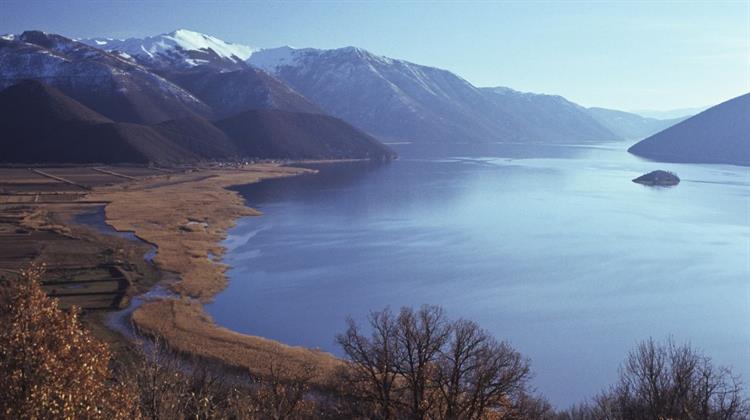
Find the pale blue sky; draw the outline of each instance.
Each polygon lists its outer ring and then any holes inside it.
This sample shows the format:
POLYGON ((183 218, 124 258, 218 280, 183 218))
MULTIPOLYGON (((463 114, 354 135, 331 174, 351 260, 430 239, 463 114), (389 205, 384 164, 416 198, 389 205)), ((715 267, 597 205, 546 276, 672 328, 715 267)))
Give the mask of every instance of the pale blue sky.
POLYGON ((69 1, 0 0, 0 33, 18 33, 26 29, 40 29, 73 37, 109 36, 114 37, 144 36, 185 28, 207 33, 229 41, 260 47, 291 46, 327 48, 355 45, 383 55, 451 70, 478 86, 509 86, 519 90, 560 94, 585 106, 603 106, 621 109, 669 109, 710 105, 750 91, 750 0, 727 2, 714 1, 668 2, 635 1, 441 2, 349 2, 129 1, 69 1))

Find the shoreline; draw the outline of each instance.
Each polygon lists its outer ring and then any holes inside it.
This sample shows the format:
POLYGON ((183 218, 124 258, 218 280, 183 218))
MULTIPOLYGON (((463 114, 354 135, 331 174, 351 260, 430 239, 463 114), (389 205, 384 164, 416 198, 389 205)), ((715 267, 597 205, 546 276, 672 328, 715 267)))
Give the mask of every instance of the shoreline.
POLYGON ((178 353, 211 361, 258 376, 267 376, 273 366, 291 374, 312 367, 319 376, 313 380, 323 386, 324 378, 342 362, 329 353, 307 348, 290 346, 274 340, 239 333, 217 325, 204 309, 203 304, 208 302, 228 284, 226 273, 228 266, 220 261, 226 249, 220 244, 239 217, 258 216, 262 213, 247 206, 243 197, 229 188, 269 179, 313 173, 313 170, 277 164, 260 163, 233 169, 203 169, 198 171, 160 176, 93 190, 89 194, 90 199, 109 203, 105 207, 106 222, 118 231, 132 231, 139 239, 158 247, 153 262, 165 279, 156 284, 174 293, 174 297, 144 297, 130 315, 130 322, 139 333, 157 338, 178 353))

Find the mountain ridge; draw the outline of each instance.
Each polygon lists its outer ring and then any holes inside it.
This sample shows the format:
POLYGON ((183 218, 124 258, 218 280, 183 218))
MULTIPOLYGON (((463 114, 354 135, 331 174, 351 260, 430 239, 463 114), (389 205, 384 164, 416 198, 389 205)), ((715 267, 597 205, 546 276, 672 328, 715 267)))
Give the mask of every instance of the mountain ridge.
POLYGON ((117 41, 92 39, 87 41, 112 50, 131 43, 127 50, 138 63, 153 67, 157 72, 194 94, 214 109, 216 118, 224 118, 249 109, 279 108, 298 111, 327 113, 342 119, 385 141, 450 142, 454 143, 469 142, 516 141, 539 142, 584 142, 620 140, 632 136, 592 112, 560 96, 518 92, 509 88, 489 88, 477 87, 450 71, 383 56, 355 46, 327 49, 282 47, 257 49, 239 44, 228 43, 211 36, 190 31, 178 30, 166 34, 117 41), (185 63, 187 51, 203 53, 214 45, 233 45, 243 48, 245 69, 234 57, 200 63, 193 62, 185 63), (192 38, 212 40, 213 44, 177 42, 173 40, 179 33, 189 33, 192 38), (165 38, 172 41, 162 43, 159 52, 145 47, 165 38), (153 60, 153 55, 160 55, 178 59, 153 60), (278 95, 280 84, 288 87, 286 94, 278 95), (257 72, 253 75, 253 67, 268 74, 270 79, 257 72), (256 95, 263 89, 268 93, 265 97, 256 95), (244 98, 254 98, 250 102, 238 97, 244 91, 244 98), (265 78, 264 88, 257 81, 265 78))
POLYGON ((125 39, 99 38, 82 39, 79 41, 97 48, 124 53, 133 58, 139 63, 155 68, 167 68, 171 67, 188 68, 203 65, 216 65, 220 67, 242 68, 244 63, 256 49, 252 47, 224 41, 218 38, 198 32, 185 29, 178 29, 171 32, 140 38, 133 37, 125 39))
MULTIPOLYGON (((121 40, 93 38, 79 42, 58 35, 35 31, 0 38, 0 69, 5 77, 5 87, 26 77, 51 83, 76 100, 114 121, 147 125, 159 135, 174 133, 189 147, 197 146, 186 129, 175 126, 182 123, 215 140, 224 151, 227 142, 206 124, 230 119, 236 115, 265 109, 318 114, 320 119, 327 114, 382 140, 398 142, 437 143, 481 143, 504 142, 549 143, 594 143, 648 136, 672 123, 648 119, 618 111, 583 107, 561 96, 517 91, 506 87, 477 87, 450 71, 383 56, 352 46, 330 49, 280 47, 261 49, 226 42, 212 36, 192 31, 178 30, 150 37, 121 40)), ((201 146, 202 153, 219 156, 222 152, 201 146)), ((269 119, 270 113, 255 113, 269 119)), ((279 130, 284 130, 279 124, 271 124, 279 130)))

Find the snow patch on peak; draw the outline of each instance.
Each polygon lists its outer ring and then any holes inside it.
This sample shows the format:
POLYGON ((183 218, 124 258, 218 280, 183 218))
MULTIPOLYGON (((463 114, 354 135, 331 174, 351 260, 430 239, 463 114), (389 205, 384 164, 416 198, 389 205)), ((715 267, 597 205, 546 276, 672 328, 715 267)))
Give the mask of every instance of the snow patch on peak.
POLYGON ((249 46, 227 42, 215 37, 186 29, 179 29, 171 32, 143 38, 130 38, 122 40, 107 38, 98 38, 82 40, 80 41, 92 46, 112 51, 117 50, 135 57, 143 57, 151 60, 161 56, 173 58, 178 57, 183 57, 183 63, 188 66, 195 66, 206 62, 185 54, 191 52, 206 53, 236 63, 242 62, 250 57, 256 49, 249 46))
POLYGON ((16 36, 17 35, 11 34, 2 34, 4 35, 0 35, 0 39, 11 41, 15 40, 16 36))
POLYGON ((262 49, 253 53, 247 60, 248 63, 256 67, 266 71, 272 72, 280 67, 290 65, 295 65, 298 60, 300 52, 305 51, 312 51, 312 49, 298 49, 288 46, 284 46, 276 48, 262 49))
POLYGON ((351 57, 364 60, 388 65, 398 61, 384 56, 379 56, 359 47, 349 46, 330 50, 310 48, 295 48, 288 46, 282 46, 282 47, 263 49, 254 52, 246 62, 254 66, 269 72, 274 72, 281 67, 288 66, 296 66, 301 64, 304 57, 312 55, 315 56, 336 57, 340 56, 343 60, 347 60, 351 57))
POLYGON ((160 45, 177 46, 185 50, 206 50, 211 49, 221 57, 229 59, 237 58, 244 61, 249 58, 256 49, 248 46, 230 43, 209 35, 184 29, 179 29, 168 34, 164 34, 153 38, 161 38, 165 41, 160 45))

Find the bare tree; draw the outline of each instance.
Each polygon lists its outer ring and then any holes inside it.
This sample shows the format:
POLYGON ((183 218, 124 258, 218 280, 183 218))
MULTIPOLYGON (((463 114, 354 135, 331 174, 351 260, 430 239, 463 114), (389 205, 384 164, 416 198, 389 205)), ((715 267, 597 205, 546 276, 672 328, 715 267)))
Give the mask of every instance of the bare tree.
POLYGON ((650 338, 636 347, 629 355, 621 369, 620 380, 613 390, 615 401, 623 417, 637 419, 679 418, 692 419, 728 419, 743 418, 749 414, 746 400, 742 397, 740 380, 725 368, 714 368, 709 358, 699 354, 688 345, 677 346, 671 338, 661 345, 650 338))
POLYGON ((408 404, 410 418, 417 420, 424 419, 432 409, 436 398, 428 398, 428 394, 435 385, 430 371, 434 369, 434 363, 447 341, 451 331, 451 327, 446 319, 442 307, 424 305, 416 312, 410 308, 402 308, 398 317, 397 341, 398 355, 397 370, 400 376, 404 378, 410 399, 408 404))
MULTIPOLYGON (((523 392, 517 399, 511 415, 504 416, 512 419, 527 420, 525 419, 542 420, 563 420, 545 398, 531 395, 527 393, 523 392)), ((598 419, 590 419, 593 420, 600 420, 598 419)))
POLYGON ((226 409, 226 401, 229 394, 221 376, 216 372, 195 360, 189 360, 175 353, 157 337, 147 342, 143 341, 136 347, 138 351, 132 361, 119 367, 120 375, 137 385, 139 392, 139 403, 141 412, 144 418, 152 419, 173 418, 220 418, 226 409))
POLYGON ((347 320, 348 327, 346 332, 337 336, 337 341, 349 358, 351 364, 341 372, 343 381, 349 386, 347 392, 352 393, 355 398, 373 407, 372 413, 374 418, 387 419, 392 419, 399 402, 396 396, 396 390, 398 345, 397 334, 398 326, 391 311, 387 309, 380 312, 372 312, 368 318, 371 334, 369 338, 362 333, 356 323, 351 319, 347 320))
POLYGON ((557 414, 555 420, 623 420, 615 411, 615 406, 611 395, 607 393, 603 393, 593 398, 592 402, 587 402, 575 405, 564 411, 557 414))
POLYGON ((524 392, 530 373, 529 363, 521 355, 505 343, 499 343, 485 331, 472 321, 460 320, 452 324, 449 343, 438 358, 435 379, 441 394, 441 409, 440 418, 453 419, 482 419, 489 411, 509 413, 514 412, 514 401, 529 400, 524 392))
MULTIPOLYGON (((351 361, 350 373, 344 376, 344 387, 355 394, 355 398, 372 403, 377 409, 375 418, 445 419, 518 418, 527 381, 530 375, 528 362, 507 344, 498 342, 473 322, 460 320, 455 322, 448 321, 440 307, 424 306, 417 311, 407 308, 401 310, 396 321, 389 309, 372 313, 369 318, 371 332, 369 337, 365 336, 351 319, 346 333, 339 336, 338 341, 351 361)), ((532 409, 528 403, 523 408, 532 409)))
POLYGON ((750 418, 750 405, 743 395, 743 387, 738 377, 727 368, 715 367, 709 358, 702 355, 688 345, 677 345, 670 339, 661 344, 650 339, 643 342, 631 351, 621 368, 619 381, 609 390, 596 397, 593 402, 568 411, 566 419, 658 420, 662 419, 711 420, 745 420, 750 418))
POLYGON ((295 370, 281 365, 273 364, 269 367, 270 374, 262 379, 258 379, 249 393, 250 404, 245 404, 246 407, 253 407, 249 414, 246 410, 244 415, 253 414, 246 418, 257 418, 279 420, 286 420, 312 418, 315 412, 315 402, 308 398, 310 391, 310 385, 315 371, 313 367, 309 365, 303 366, 301 370, 295 370))

